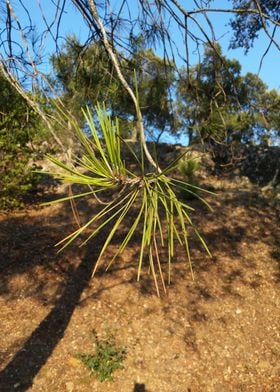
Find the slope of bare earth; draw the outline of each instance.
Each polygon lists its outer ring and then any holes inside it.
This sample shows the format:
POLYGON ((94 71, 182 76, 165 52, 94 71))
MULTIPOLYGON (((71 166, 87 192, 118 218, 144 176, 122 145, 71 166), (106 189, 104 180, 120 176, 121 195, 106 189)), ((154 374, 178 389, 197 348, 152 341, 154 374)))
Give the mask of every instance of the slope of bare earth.
MULTIPOLYGON (((104 237, 100 236, 83 249, 74 245, 58 255, 53 245, 76 227, 68 204, 44 207, 29 208, 24 211, 0 215, 0 307, 0 391, 69 392, 119 392, 158 392, 239 391, 266 392, 279 391, 280 379, 280 298, 279 294, 280 268, 279 206, 249 189, 213 179, 206 179, 216 188, 217 196, 207 197, 215 211, 209 212, 196 201, 190 202, 197 209, 194 218, 211 249, 214 258, 208 258, 195 239, 191 240, 195 280, 191 279, 185 252, 178 245, 172 271, 172 283, 166 295, 156 296, 153 281, 145 269, 140 283, 136 283, 137 256, 140 248, 136 238, 108 272, 101 271, 91 280, 91 273, 104 237), (123 368, 114 372, 114 381, 99 382, 76 358, 76 353, 93 352, 92 337, 93 329, 101 339, 108 331, 114 335, 118 344, 127 348, 127 355, 123 368)), ((95 200, 79 202, 82 220, 96 210, 95 200)), ((118 245, 117 237, 106 254, 104 261, 108 260, 118 245)), ((166 263, 166 254, 162 251, 162 261, 166 263)))

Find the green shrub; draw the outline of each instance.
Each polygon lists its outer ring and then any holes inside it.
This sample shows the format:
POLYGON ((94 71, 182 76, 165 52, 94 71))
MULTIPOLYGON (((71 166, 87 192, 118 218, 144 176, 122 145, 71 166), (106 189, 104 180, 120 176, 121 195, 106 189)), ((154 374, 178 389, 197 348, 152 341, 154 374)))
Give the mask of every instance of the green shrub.
POLYGON ((101 382, 108 380, 113 381, 112 375, 115 370, 123 368, 122 362, 123 362, 126 356, 126 350, 122 347, 118 347, 112 334, 108 334, 105 339, 100 339, 94 334, 95 354, 81 354, 81 353, 77 356, 92 373, 94 373, 101 382))
POLYGON ((200 166, 199 160, 190 156, 180 160, 178 167, 181 174, 182 174, 188 178, 192 178, 195 177, 196 173, 200 166))
POLYGON ((199 185, 199 181, 197 177, 197 171, 199 170, 200 164, 198 159, 190 156, 183 159, 179 162, 178 167, 179 172, 184 178, 184 183, 181 184, 180 189, 180 196, 184 199, 188 200, 189 199, 196 198, 199 194, 200 189, 199 185))

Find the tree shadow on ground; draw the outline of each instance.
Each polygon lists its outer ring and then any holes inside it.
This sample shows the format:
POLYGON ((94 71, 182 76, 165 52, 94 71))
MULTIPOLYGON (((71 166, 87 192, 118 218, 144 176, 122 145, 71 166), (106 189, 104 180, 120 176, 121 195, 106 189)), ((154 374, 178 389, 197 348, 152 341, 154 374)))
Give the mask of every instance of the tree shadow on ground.
POLYGON ((0 391, 10 391, 14 389, 18 391, 26 391, 32 386, 33 380, 41 368, 46 362, 60 340, 62 338, 76 306, 79 302, 81 294, 91 278, 94 263, 93 252, 96 256, 97 249, 89 249, 90 253, 90 258, 88 257, 89 253, 87 252, 80 264, 73 272, 68 281, 61 295, 48 315, 33 332, 25 342, 21 348, 0 374, 0 391))
MULTIPOLYGON (((1 264, 0 272, 2 279, 0 290, 2 295, 9 301, 18 298, 19 294, 21 298, 31 297, 36 299, 40 304, 53 306, 48 314, 26 340, 22 344, 20 339, 18 343, 22 345, 0 374, 0 390, 4 392, 14 390, 25 392, 32 386, 34 378, 48 359, 57 345, 64 335, 76 306, 81 304, 81 295, 90 282, 95 264, 107 233, 97 236, 82 252, 73 247, 62 255, 57 255, 53 246, 63 235, 71 223, 67 210, 59 209, 55 214, 44 221, 40 217, 29 220, 25 217, 14 217, 0 222, 0 226, 3 229, 1 239, 5 245, 1 250, 1 264), (22 290, 10 286, 10 280, 14 277, 20 276, 28 273, 28 285, 22 290)), ((95 293, 95 297, 99 296, 107 287, 103 285, 95 293)), ((84 214, 87 212, 84 204, 84 214)), ((100 270, 96 275, 101 275, 100 270)))

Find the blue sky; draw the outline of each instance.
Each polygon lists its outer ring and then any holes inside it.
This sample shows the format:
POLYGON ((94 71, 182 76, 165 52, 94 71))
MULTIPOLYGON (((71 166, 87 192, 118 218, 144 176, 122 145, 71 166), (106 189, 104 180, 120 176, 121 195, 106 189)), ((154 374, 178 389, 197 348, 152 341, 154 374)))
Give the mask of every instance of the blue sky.
MULTIPOLYGON (((254 46, 246 56, 243 49, 228 50, 229 44, 232 35, 230 26, 227 25, 230 18, 230 14, 222 14, 210 13, 209 16, 214 27, 216 37, 221 45, 224 53, 227 57, 236 59, 242 64, 242 74, 249 72, 258 73, 261 59, 269 43, 267 36, 264 32, 260 33, 259 38, 255 41, 254 46)), ((280 80, 279 76, 280 58, 278 50, 273 44, 265 57, 259 75, 263 81, 267 84, 269 88, 275 88, 280 90, 280 80)), ((74 33, 83 40, 87 37, 86 30, 80 15, 69 2, 64 17, 64 22, 62 25, 61 36, 74 33)), ((178 45, 180 51, 184 56, 185 46, 184 48, 183 38, 177 29, 171 26, 172 32, 172 37, 178 45)), ((50 22, 54 13, 54 7, 50 0, 44 0, 42 3, 47 16, 50 22)), ((38 29, 42 29, 42 22, 39 16, 38 8, 34 7, 34 0, 25 0, 25 6, 29 8, 29 4, 33 14, 38 16, 38 29)), ((230 2, 223 0, 215 0, 213 6, 217 7, 224 8, 229 6, 230 2)), ((191 61, 194 65, 198 60, 197 55, 191 53, 191 61)), ((46 48, 50 52, 53 47, 52 43, 47 41, 46 48)), ((119 4, 121 0, 113 0, 112 4, 119 4)), ((202 16, 200 20, 204 27, 206 26, 202 16)), ((190 23, 189 27, 195 32, 195 27, 190 23)), ((178 60, 179 65, 182 65, 179 59, 178 60)), ((132 4, 136 0, 131 0, 132 4)), ((278 33, 278 42, 280 37, 278 33)))

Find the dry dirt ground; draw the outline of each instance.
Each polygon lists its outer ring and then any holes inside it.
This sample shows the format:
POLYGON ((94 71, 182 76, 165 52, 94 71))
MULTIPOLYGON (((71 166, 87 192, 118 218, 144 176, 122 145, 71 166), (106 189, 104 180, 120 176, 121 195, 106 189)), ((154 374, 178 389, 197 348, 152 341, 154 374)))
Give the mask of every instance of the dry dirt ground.
MULTIPOLYGON (((140 247, 136 239, 108 272, 101 271, 91 280, 91 275, 102 240, 101 236, 84 249, 74 245, 58 255, 53 245, 76 227, 68 204, 43 207, 31 207, 22 212, 0 215, 0 309, 0 391, 69 392, 158 392, 241 391, 264 392, 280 391, 280 266, 279 205, 250 190, 224 182, 212 180, 218 195, 207 197, 215 211, 209 212, 196 201, 191 202, 198 209, 194 216, 213 254, 213 259, 208 258, 195 239, 191 240, 195 281, 192 280, 184 252, 178 246, 173 266, 172 283, 166 295, 157 298, 152 278, 144 271, 140 283, 136 282, 137 255, 140 247), (77 353, 93 352, 92 337, 93 329, 101 339, 108 331, 114 335, 118 344, 126 347, 127 353, 123 368, 114 372, 114 382, 106 381, 102 383, 92 376, 76 357, 77 353)), ((96 209, 94 201, 87 200, 80 203, 82 220, 96 209)), ((114 251, 118 241, 117 237, 104 258, 109 258, 114 251)), ((162 260, 166 258, 163 251, 162 260)))

